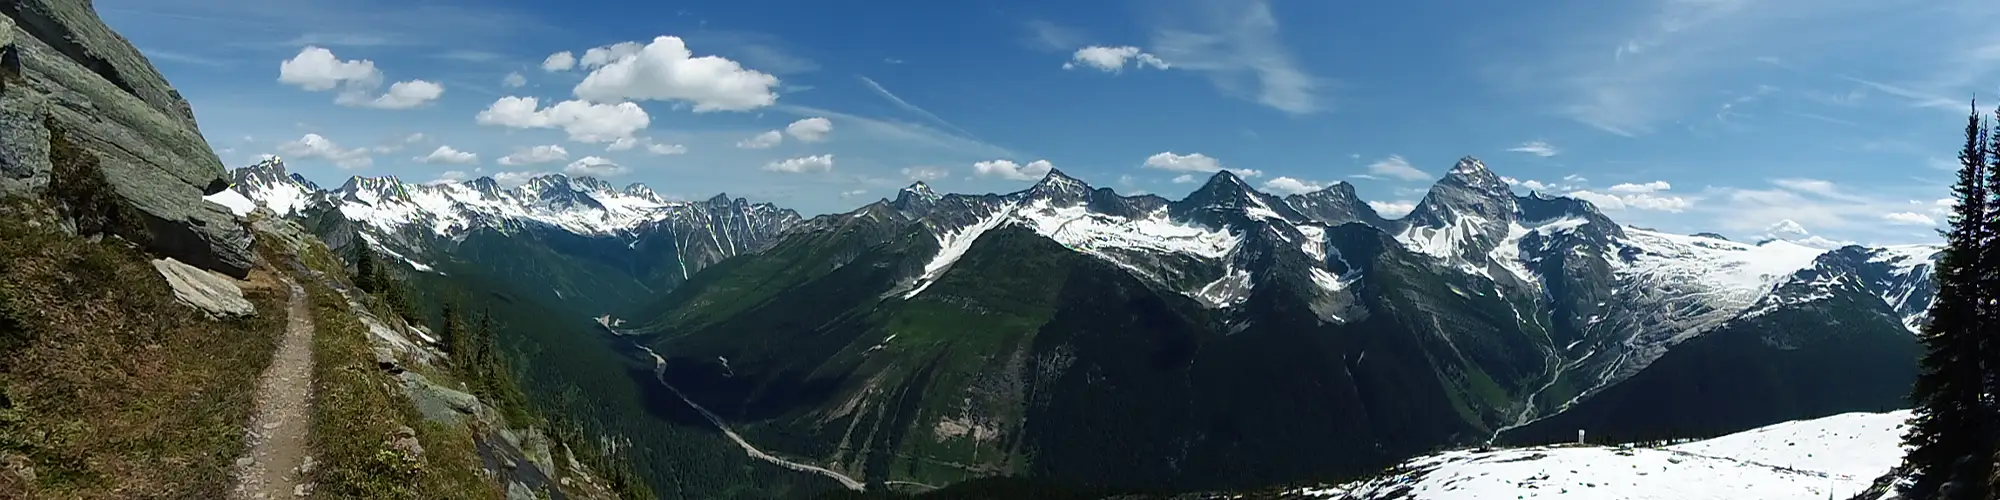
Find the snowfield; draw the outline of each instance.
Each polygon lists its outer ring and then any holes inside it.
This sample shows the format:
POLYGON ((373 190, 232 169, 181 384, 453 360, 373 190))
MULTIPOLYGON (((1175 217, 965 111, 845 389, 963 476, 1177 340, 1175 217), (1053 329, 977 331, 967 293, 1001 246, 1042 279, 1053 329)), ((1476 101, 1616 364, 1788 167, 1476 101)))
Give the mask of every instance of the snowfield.
POLYGON ((1360 482, 1287 491, 1288 496, 1343 500, 1466 500, 1499 499, 1636 500, 1818 500, 1849 497, 1867 488, 1874 479, 1895 467, 1902 455, 1900 440, 1909 411, 1883 413, 1854 413, 1778 424, 1708 440, 1660 448, 1624 448, 1597 446, 1536 447, 1488 451, 1460 450, 1414 459, 1397 468, 1399 472, 1360 482))

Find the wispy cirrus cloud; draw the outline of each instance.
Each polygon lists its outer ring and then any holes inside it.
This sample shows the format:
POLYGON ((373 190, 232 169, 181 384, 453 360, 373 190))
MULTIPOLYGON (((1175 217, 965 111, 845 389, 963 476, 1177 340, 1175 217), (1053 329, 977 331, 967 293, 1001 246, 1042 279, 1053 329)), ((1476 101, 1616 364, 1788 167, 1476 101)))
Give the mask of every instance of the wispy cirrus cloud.
POLYGON ((1508 150, 1511 152, 1517 152, 1530 154, 1541 157, 1550 157, 1557 156, 1561 151, 1553 145, 1545 141, 1537 140, 1527 142, 1508 150))
POLYGON ((954 125, 933 113, 915 105, 901 98, 876 81, 864 75, 856 75, 857 79, 872 90, 899 108, 917 115, 965 137, 972 137, 972 134, 954 125))
POLYGON ((1937 107, 1970 90, 1974 82, 1990 82, 2000 69, 2000 33, 1976 27, 2000 23, 2000 3, 1911 0, 1650 0, 1594 6, 1593 16, 1604 22, 1554 25, 1535 18, 1534 26, 1549 33, 1554 48, 1497 59, 1490 72, 1504 86, 1531 98, 1551 113, 1616 135, 1639 136, 1658 131, 1662 125, 1685 119, 1695 110, 1721 108, 1716 117, 1732 122, 1749 102, 1787 96, 1854 105, 1861 98, 1849 89, 1863 89, 1895 96, 1923 107, 1937 107), (1765 79, 1779 75, 1813 84, 1809 88, 1780 91, 1765 79), (1852 68, 1856 57, 1873 61, 1864 72, 1843 74, 1823 68, 1852 68), (1840 30, 1822 29, 1830 24, 1854 27, 1840 30))
POLYGON ((1318 94, 1322 81, 1304 71, 1278 37, 1280 25, 1269 0, 1198 0, 1193 3, 1196 7, 1182 23, 1159 26, 1151 36, 1151 49, 1160 61, 1160 66, 1201 73, 1226 94, 1242 97, 1290 114, 1308 114, 1324 110, 1327 104, 1318 94))

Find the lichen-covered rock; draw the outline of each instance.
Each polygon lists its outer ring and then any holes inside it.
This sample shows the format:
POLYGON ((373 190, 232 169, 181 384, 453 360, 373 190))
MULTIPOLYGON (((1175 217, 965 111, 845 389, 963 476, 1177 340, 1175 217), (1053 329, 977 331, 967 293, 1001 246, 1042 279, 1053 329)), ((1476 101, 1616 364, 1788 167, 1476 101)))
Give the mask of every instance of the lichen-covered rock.
POLYGON ((169 283, 178 301, 219 317, 235 317, 248 316, 255 313, 254 305, 245 298, 240 287, 231 280, 180 262, 171 258, 152 261, 152 265, 169 283))
POLYGON ((102 23, 87 0, 10 0, 0 3, 0 14, 8 18, 10 46, 3 50, 19 64, 21 79, 0 87, 0 195, 28 193, 46 183, 48 135, 42 119, 49 116, 79 147, 95 155, 114 191, 140 213, 150 252, 241 278, 253 264, 248 231, 224 208, 201 199, 228 187, 224 167, 202 137, 187 103, 129 42, 102 23))
POLYGON ((438 423, 455 424, 468 417, 480 422, 495 422, 499 417, 491 408, 484 406, 475 395, 438 385, 422 375, 414 372, 404 371, 400 375, 404 391, 425 419, 438 423))

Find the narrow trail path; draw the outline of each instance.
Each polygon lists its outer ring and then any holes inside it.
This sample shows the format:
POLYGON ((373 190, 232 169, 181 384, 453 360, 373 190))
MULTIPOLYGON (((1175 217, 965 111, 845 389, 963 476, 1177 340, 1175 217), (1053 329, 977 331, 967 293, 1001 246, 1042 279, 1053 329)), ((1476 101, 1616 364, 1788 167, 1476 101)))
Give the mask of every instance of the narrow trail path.
POLYGON ((236 462, 234 477, 235 486, 229 495, 232 500, 264 500, 302 497, 310 492, 310 487, 302 476, 309 470, 308 442, 313 366, 313 326, 305 290, 294 282, 287 307, 288 320, 286 329, 270 365, 261 376, 256 399, 256 412, 249 427, 248 448, 236 462))
POLYGON ((864 483, 840 473, 823 467, 791 461, 765 453, 742 438, 719 417, 686 396, 686 395, 664 379, 665 360, 649 348, 635 343, 634 346, 646 352, 654 360, 656 379, 719 429, 731 440, 753 458, 796 471, 814 473, 834 479, 850 490, 862 491, 866 488, 864 483))

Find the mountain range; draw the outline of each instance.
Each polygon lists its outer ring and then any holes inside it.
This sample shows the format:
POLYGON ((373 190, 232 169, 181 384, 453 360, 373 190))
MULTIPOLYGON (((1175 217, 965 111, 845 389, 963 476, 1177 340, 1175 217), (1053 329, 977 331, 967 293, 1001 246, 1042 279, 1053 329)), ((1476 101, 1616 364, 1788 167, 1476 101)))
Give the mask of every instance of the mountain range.
POLYGON ((1747 243, 1619 225, 1587 201, 1538 193, 1519 196, 1480 160, 1460 159, 1407 217, 1383 218, 1343 182, 1317 192, 1282 197, 1258 191, 1230 172, 1217 172, 1188 197, 1125 196, 1054 171, 1026 190, 1004 194, 938 194, 921 182, 854 211, 807 218, 773 205, 720 196, 703 202, 667 201, 638 183, 619 190, 596 178, 547 175, 504 190, 493 178, 430 185, 356 176, 334 191, 321 189, 271 160, 235 171, 232 190, 210 197, 242 214, 260 207, 303 221, 336 247, 360 241, 434 276, 485 276, 540 295, 580 317, 611 313, 618 338, 658 355, 657 379, 764 450, 874 484, 942 484, 983 476, 1018 475, 1112 486, 1226 488, 1355 476, 1446 446, 1483 442, 1534 443, 1572 439, 1577 428, 1633 440, 1723 434, 1792 419, 1901 408, 1919 353, 1912 334, 1929 302, 1935 246, 1815 248, 1783 240, 1747 243))

